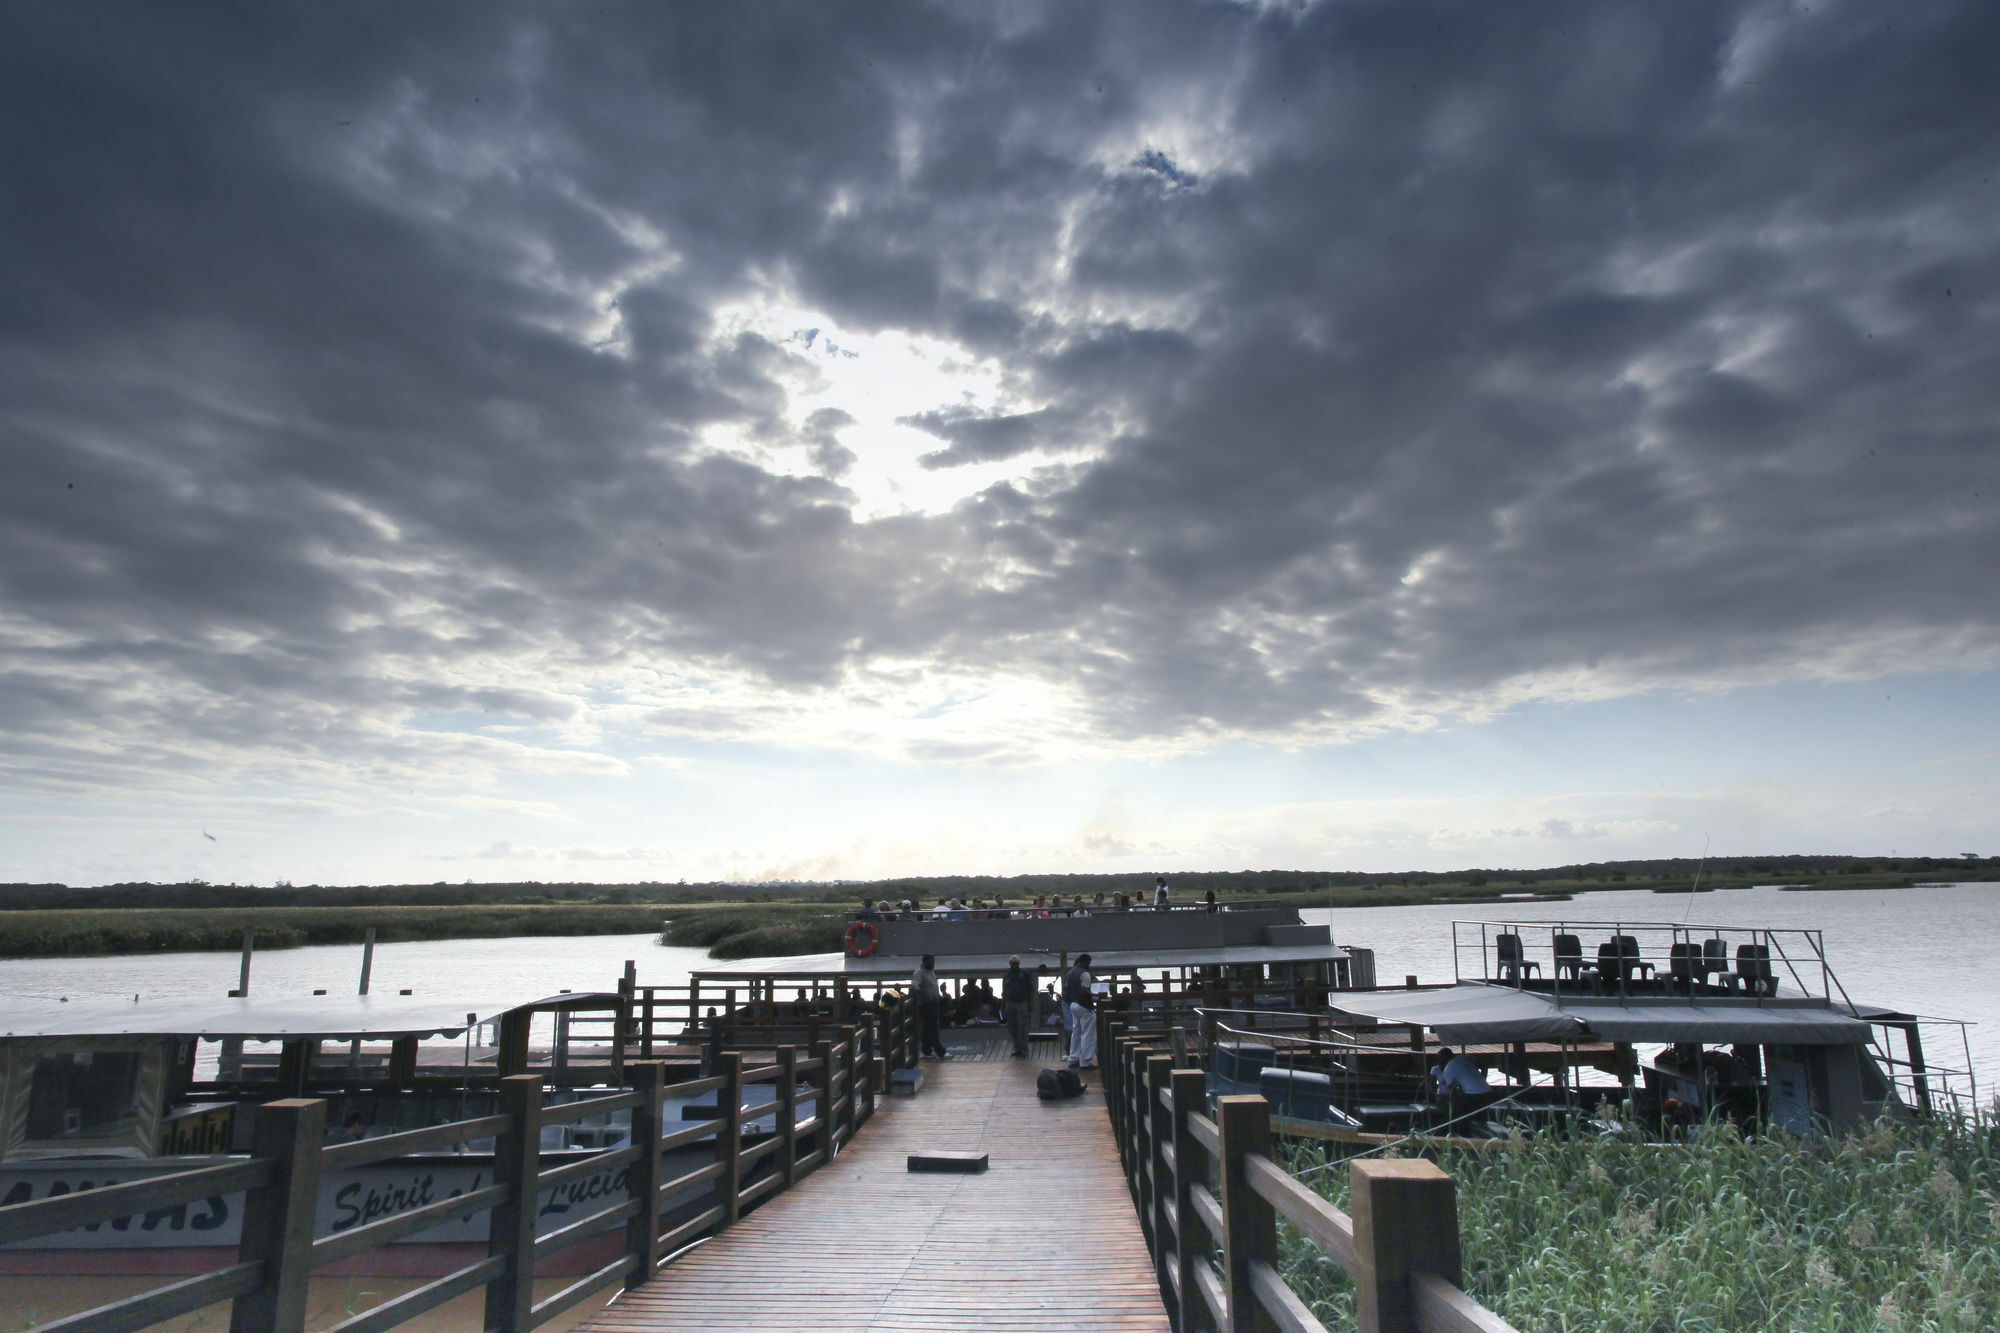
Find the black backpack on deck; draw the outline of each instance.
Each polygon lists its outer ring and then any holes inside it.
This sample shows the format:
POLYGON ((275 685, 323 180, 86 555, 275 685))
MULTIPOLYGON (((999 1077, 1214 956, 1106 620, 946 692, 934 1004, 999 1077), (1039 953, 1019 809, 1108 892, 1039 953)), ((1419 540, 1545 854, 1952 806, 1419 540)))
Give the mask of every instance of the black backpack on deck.
POLYGON ((1037 1082, 1037 1096, 1044 1101, 1069 1099, 1083 1094, 1085 1086, 1081 1077, 1075 1070, 1067 1068, 1052 1068, 1039 1071, 1037 1082))

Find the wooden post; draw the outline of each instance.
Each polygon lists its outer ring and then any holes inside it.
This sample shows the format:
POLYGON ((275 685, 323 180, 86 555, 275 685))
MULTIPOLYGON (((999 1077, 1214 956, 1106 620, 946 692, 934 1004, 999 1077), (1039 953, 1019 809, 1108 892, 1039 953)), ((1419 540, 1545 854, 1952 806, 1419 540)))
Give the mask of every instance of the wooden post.
POLYGON ((886 1074, 877 1047, 877 1023, 872 1021, 856 1029, 861 1042, 860 1065, 864 1093, 863 1106, 865 1113, 857 1116, 857 1122, 873 1117, 878 1090, 886 1090, 886 1074))
POLYGON ((659 1188, 662 1183, 661 1157, 658 1147, 663 1102, 664 1068, 660 1063, 646 1062, 627 1066, 626 1082, 642 1098, 630 1113, 631 1142, 639 1153, 629 1170, 628 1191, 639 1212, 627 1223, 627 1253, 640 1261, 627 1277, 624 1284, 628 1290, 650 1280, 659 1262, 659 1188))
POLYGON ((823 1165, 831 1164, 836 1146, 832 1132, 832 1117, 831 1113, 833 1060, 831 1053, 831 1043, 823 1039, 815 1039, 810 1047, 812 1058, 819 1063, 813 1077, 816 1103, 816 1116, 819 1121, 817 1136, 823 1165))
POLYGON ((1275 1333, 1279 1325, 1256 1303, 1251 1278, 1252 1260, 1270 1261, 1276 1254, 1275 1210, 1249 1186, 1244 1162, 1247 1155, 1270 1156, 1269 1103, 1259 1095, 1231 1095, 1218 1098, 1216 1108, 1221 1144, 1218 1194, 1224 1220, 1224 1272, 1230 1333, 1275 1333))
POLYGON ((743 1055, 739 1050, 722 1053, 716 1072, 724 1083, 717 1093, 717 1116, 716 1152, 722 1171, 718 1187, 722 1196, 723 1218, 720 1226, 734 1225, 740 1214, 741 1171, 742 1079, 743 1055))
POLYGON ((282 1042, 276 1084, 291 1098, 296 1099, 304 1096, 319 1044, 317 1039, 297 1038, 282 1042))
POLYGON ((525 1073, 528 1063, 532 1015, 525 1010, 513 1010, 504 1014, 501 1019, 500 1047, 497 1053, 497 1071, 503 1076, 519 1076, 525 1073))
POLYGON ((776 1049, 777 1079, 775 1084, 776 1100, 776 1131, 781 1141, 780 1167, 787 1190, 797 1181, 797 1080, 796 1076, 797 1048, 791 1044, 776 1049))
POLYGON ((1414 1159, 1356 1161, 1350 1164, 1351 1206, 1355 1246, 1361 1270, 1354 1277, 1358 1333, 1416 1333, 1410 1279, 1413 1273, 1433 1273, 1456 1285, 1462 1280, 1453 1180, 1436 1163, 1414 1159))
POLYGON ((495 1138, 494 1183, 506 1186, 508 1193, 490 1212, 489 1254, 503 1257, 503 1271, 487 1285, 483 1328, 491 1333, 527 1333, 530 1327, 533 1293, 535 1224, 538 1208, 539 1147, 543 1093, 539 1076, 514 1074, 500 1080, 499 1110, 510 1119, 508 1127, 495 1138))
POLYGON ((723 1021, 719 1016, 712 1020, 705 1020, 707 1028, 707 1037, 703 1047, 702 1066, 702 1077, 718 1076, 722 1057, 723 1035, 723 1021))
POLYGON ((845 974, 835 978, 834 1005, 834 1016, 837 1023, 845 1024, 848 1018, 849 1006, 849 988, 845 974))
POLYGON ((1099 1032, 1099 1053, 1100 1079, 1114 1136, 1123 1162, 1125 1133, 1117 1089, 1117 1076, 1123 1056, 1120 1037, 1114 1030, 1099 1032))
POLYGON ((281 1099, 260 1106, 255 1117, 251 1156, 272 1160, 276 1173, 270 1186, 247 1192, 238 1261, 262 1263, 265 1275, 259 1287, 235 1299, 231 1319, 231 1333, 302 1333, 305 1321, 319 1187, 321 1149, 325 1124, 324 1100, 281 1099))
POLYGON ((636 992, 636 960, 627 960, 618 987, 619 1002, 614 1012, 611 1062, 613 1082, 622 1081, 624 1053, 632 1035, 632 1017, 636 992))
POLYGON ((389 1067, 389 1081, 392 1087, 399 1089, 409 1089, 414 1085, 418 1064, 419 1038, 414 1036, 397 1037, 392 1043, 389 1067))
POLYGON ((1139 1192, 1143 1230, 1150 1232, 1152 1202, 1150 1172, 1153 1150, 1153 1125, 1145 1104, 1147 1072, 1150 1058, 1154 1052, 1143 1043, 1135 1042, 1128 1067, 1128 1114, 1135 1154, 1134 1173, 1139 1192))
POLYGON ((1168 1219, 1170 1203, 1176 1193, 1173 1175, 1167 1161, 1172 1140, 1172 1117, 1161 1098, 1170 1081, 1173 1059, 1170 1054, 1151 1054, 1146 1059, 1145 1095, 1152 1151, 1149 1174, 1153 1209, 1152 1230, 1156 1274, 1163 1288, 1168 1290, 1169 1238, 1174 1233, 1168 1219))
POLYGON ((1172 1092, 1171 1133, 1177 1167, 1172 1186, 1179 1225, 1174 1260, 1178 1269, 1180 1301, 1175 1316, 1174 1333, 1184 1333, 1211 1328, 1206 1305, 1196 1287, 1196 1264, 1219 1238, 1210 1238, 1193 1202, 1194 1186, 1206 1183, 1206 1153, 1195 1138, 1188 1118, 1206 1105, 1206 1078, 1200 1069, 1176 1069, 1170 1074, 1172 1092))
POLYGON ((1121 1077, 1125 1082, 1126 1137, 1132 1149, 1127 1170, 1143 1230, 1151 1238, 1151 1205, 1148 1173, 1151 1159, 1150 1119, 1145 1115, 1144 1105, 1145 1073, 1148 1053, 1138 1041, 1128 1044, 1127 1057, 1121 1077))
POLYGON ((843 1026, 838 1029, 843 1053, 842 1070, 846 1092, 847 1110, 843 1119, 845 1128, 843 1141, 851 1141, 859 1122, 858 1116, 860 1101, 857 1076, 857 1039, 855 1027, 843 1026))

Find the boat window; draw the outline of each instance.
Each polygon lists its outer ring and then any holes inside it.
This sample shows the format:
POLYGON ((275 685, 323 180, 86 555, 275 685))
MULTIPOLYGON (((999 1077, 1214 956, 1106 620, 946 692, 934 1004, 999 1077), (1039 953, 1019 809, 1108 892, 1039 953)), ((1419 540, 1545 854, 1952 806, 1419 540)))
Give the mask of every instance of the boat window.
POLYGON ((27 1122, 28 1140, 96 1139, 130 1134, 137 1122, 136 1096, 141 1056, 135 1052, 73 1051, 41 1056, 36 1063, 32 1081, 27 1122))

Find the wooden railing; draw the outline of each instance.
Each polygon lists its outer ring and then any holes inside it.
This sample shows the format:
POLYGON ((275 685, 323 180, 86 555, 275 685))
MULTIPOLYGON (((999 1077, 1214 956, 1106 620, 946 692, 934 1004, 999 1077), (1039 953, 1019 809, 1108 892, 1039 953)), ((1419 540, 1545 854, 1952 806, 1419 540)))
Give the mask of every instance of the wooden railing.
POLYGON ((1227 1330, 1231 1333, 1323 1333, 1324 1327, 1276 1269, 1278 1217, 1287 1220, 1353 1279, 1361 1333, 1512 1333, 1512 1326, 1462 1292, 1454 1181, 1435 1164, 1421 1159, 1357 1160, 1350 1164, 1353 1216, 1343 1213, 1290 1175, 1272 1158, 1269 1104, 1260 1096, 1221 1096, 1210 1119, 1203 1071, 1176 1067, 1167 1029, 1139 1030, 1113 1018, 1101 1059, 1101 1081, 1129 1184, 1175 1331, 1227 1330))
MULTIPOLYGON (((40 1326, 39 1333, 125 1333, 231 1299, 231 1333, 303 1333, 308 1281, 314 1271, 482 1209, 490 1214, 488 1251, 484 1258, 329 1327, 324 1333, 382 1333, 469 1291, 485 1287, 484 1333, 526 1333, 613 1285, 640 1286, 676 1251, 735 1222, 744 1212, 826 1164, 872 1114, 896 1055, 868 1059, 874 1025, 832 1028, 812 1046, 777 1045, 769 1062, 745 1067, 743 1050, 720 1051, 708 1076, 668 1085, 662 1063, 628 1064, 625 1088, 563 1104, 545 1104, 540 1075, 502 1078, 498 1114, 370 1139, 324 1146, 326 1102, 314 1099, 279 1099, 259 1106, 249 1158, 0 1208, 0 1245, 244 1190, 243 1234, 234 1264, 40 1326), (495 1139, 493 1180, 482 1188, 323 1237, 313 1233, 321 1179, 330 1169, 362 1166, 486 1138, 495 1139), (543 1236, 535 1235, 538 1192, 627 1166, 625 1197, 543 1236), (544 1169, 540 1151, 542 1128, 621 1111, 630 1115, 629 1144, 544 1169), (622 1229, 619 1257, 538 1302, 532 1298, 536 1262, 588 1239, 622 1229), (718 1116, 663 1133, 662 1104, 715 1093, 718 1116), (706 1142, 715 1144, 715 1161, 670 1180, 663 1179, 662 1153, 706 1142), (743 1123, 775 1114, 775 1134, 745 1148, 743 1123), (748 1085, 775 1083, 771 1107, 743 1105, 748 1085), (662 1233, 658 1218, 668 1208, 700 1210, 662 1233), (798 1119, 799 1087, 809 1084, 815 1104, 811 1118, 798 1119)), ((886 1050, 915 1052, 908 1020, 889 1022, 886 1050)))

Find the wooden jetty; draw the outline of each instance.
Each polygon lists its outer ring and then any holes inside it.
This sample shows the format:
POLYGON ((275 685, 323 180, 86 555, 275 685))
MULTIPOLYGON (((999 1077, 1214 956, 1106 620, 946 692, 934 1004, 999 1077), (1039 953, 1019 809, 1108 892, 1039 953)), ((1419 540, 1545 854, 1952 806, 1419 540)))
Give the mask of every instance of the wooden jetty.
POLYGON ((1037 1060, 957 1060, 926 1065, 927 1082, 917 1098, 880 1101, 876 1115, 832 1163, 662 1269, 657 1280, 628 1291, 582 1328, 597 1333, 706 1329, 898 1330, 1039 1329, 1164 1332, 1170 1325, 1100 1095, 1047 1104, 1036 1100, 1035 1075, 1055 1045, 1038 1042, 1037 1060), (908 1173, 905 1156, 930 1148, 990 1153, 990 1170, 968 1175, 908 1173))

